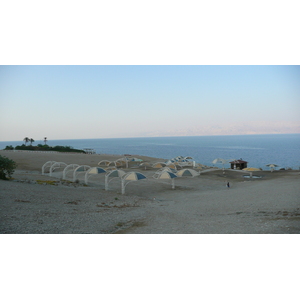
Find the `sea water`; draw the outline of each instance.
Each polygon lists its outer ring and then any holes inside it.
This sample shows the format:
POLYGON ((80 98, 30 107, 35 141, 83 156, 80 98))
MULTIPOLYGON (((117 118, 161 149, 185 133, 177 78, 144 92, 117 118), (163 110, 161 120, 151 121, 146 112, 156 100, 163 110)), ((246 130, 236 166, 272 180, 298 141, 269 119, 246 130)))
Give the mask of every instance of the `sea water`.
MULTIPOLYGON (((267 135, 242 135, 220 136, 200 136, 178 137, 155 137, 133 138, 88 139, 66 140, 50 140, 46 143, 50 146, 62 145, 60 146, 70 146, 77 149, 92 148, 99 154, 120 154, 141 155, 155 157, 165 159, 170 159, 180 155, 185 156, 191 156, 196 162, 211 166, 215 165, 211 162, 217 158, 221 158, 230 160, 241 159, 248 162, 248 167, 253 167, 267 169, 266 164, 276 164, 283 168, 299 169, 300 165, 300 134, 271 134, 267 135)), ((6 145, 21 145, 24 141, 17 141, 15 142, 0 142, 0 149, 4 149, 6 145)), ((43 140, 37 141, 32 145, 43 144, 43 140)), ((225 167, 229 168, 229 163, 225 167)))

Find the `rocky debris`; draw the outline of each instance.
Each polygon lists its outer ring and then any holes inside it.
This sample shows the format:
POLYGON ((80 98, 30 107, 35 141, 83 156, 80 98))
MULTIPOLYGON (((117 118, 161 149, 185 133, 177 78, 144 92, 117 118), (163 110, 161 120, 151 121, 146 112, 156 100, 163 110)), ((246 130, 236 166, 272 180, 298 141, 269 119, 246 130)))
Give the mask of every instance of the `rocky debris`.
POLYGON ((60 186, 77 187, 81 186, 83 187, 87 187, 87 185, 83 183, 77 182, 79 181, 74 182, 66 180, 38 180, 26 179, 22 180, 18 179, 14 179, 11 181, 16 182, 31 184, 36 184, 45 185, 60 186))

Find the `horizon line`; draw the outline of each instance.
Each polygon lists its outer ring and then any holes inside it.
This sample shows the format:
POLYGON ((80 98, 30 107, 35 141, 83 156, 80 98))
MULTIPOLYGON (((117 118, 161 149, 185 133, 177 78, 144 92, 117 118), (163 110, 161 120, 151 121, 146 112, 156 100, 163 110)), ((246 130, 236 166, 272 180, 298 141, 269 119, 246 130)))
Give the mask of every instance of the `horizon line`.
MULTIPOLYGON (((54 138, 46 141, 65 140, 88 140, 109 139, 122 139, 143 138, 167 138, 172 137, 176 138, 183 137, 210 137, 215 136, 213 137, 224 136, 244 136, 265 135, 287 135, 300 134, 299 132, 294 132, 296 133, 259 133, 239 134, 227 134, 219 135, 221 134, 203 135, 176 135, 156 136, 136 136, 116 137, 112 137, 92 138, 58 138, 56 139, 54 138)), ((1 143, 6 142, 17 142, 21 140, 0 140, 1 143)), ((42 139, 38 140, 36 141, 45 141, 42 139)))

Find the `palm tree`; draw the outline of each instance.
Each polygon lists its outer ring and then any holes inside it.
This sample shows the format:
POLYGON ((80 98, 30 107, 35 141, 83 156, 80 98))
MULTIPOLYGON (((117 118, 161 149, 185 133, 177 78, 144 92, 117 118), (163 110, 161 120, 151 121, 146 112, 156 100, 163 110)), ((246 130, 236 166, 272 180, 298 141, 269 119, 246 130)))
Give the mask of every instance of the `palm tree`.
POLYGON ((30 140, 28 137, 26 137, 22 140, 25 142, 25 147, 26 145, 30 140))
POLYGON ((31 138, 29 140, 30 142, 30 144, 31 146, 34 141, 35 143, 35 140, 31 138))
POLYGON ((47 137, 44 137, 44 142, 46 146, 47 141, 47 137))

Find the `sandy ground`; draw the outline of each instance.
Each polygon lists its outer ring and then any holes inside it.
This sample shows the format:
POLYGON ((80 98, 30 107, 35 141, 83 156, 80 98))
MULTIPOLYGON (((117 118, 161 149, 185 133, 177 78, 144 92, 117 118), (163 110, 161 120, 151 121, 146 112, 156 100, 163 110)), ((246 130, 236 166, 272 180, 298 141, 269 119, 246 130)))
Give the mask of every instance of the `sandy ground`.
MULTIPOLYGON (((104 188, 104 174, 99 174, 90 178, 88 186, 84 185, 83 174, 78 175, 79 183, 72 183, 70 175, 67 181, 62 181, 62 169, 55 170, 52 177, 41 174, 43 164, 49 161, 65 162, 67 164, 73 164, 96 166, 100 160, 117 160, 120 156, 113 155, 93 155, 77 154, 0 151, 0 155, 8 157, 16 161, 18 165, 11 181, 0 181, 0 233, 131 233, 140 234, 147 233, 156 234, 161 233, 170 234, 213 234, 218 233, 253 234, 268 233, 273 234, 300 233, 300 178, 299 171, 264 171, 253 174, 263 177, 259 179, 245 179, 242 173, 226 170, 224 175, 221 169, 206 173, 194 178, 176 178, 174 191, 171 187, 171 182, 167 180, 157 180, 152 177, 156 169, 137 169, 135 163, 130 165, 124 172, 138 171, 144 174, 148 179, 129 183, 126 187, 126 195, 121 195, 121 181, 117 178, 110 182, 108 192, 104 188), (232 185, 229 189, 225 186, 227 181, 232 185)), ((148 162, 163 161, 163 159, 144 157, 138 157, 148 162)))

